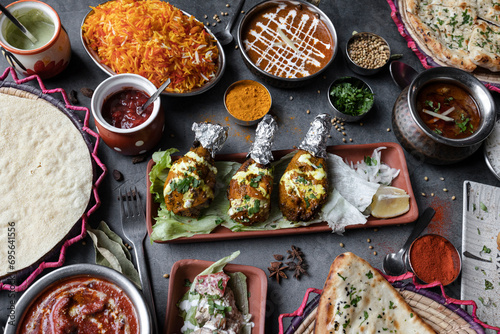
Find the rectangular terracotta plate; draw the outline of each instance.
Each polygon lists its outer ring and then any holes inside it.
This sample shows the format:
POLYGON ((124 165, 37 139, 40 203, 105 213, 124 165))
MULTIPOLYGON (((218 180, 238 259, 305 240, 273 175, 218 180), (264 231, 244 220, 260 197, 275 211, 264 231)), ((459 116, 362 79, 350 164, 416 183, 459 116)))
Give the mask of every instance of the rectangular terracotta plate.
MULTIPOLYGON (((169 284, 167 307, 166 311, 165 334, 181 333, 180 330, 183 324, 182 319, 179 315, 178 310, 177 303, 190 288, 184 285, 187 278, 191 283, 197 275, 212 264, 214 262, 199 260, 186 259, 175 262, 171 269, 169 284)), ((249 296, 249 311, 252 316, 251 320, 254 324, 252 331, 253 334, 264 334, 267 291, 267 275, 260 269, 252 266, 233 264, 227 264, 224 268, 224 272, 228 273, 237 272, 241 272, 247 277, 247 281, 249 296)))
MULTIPOLYGON (((337 155, 349 161, 355 162, 362 161, 365 156, 371 156, 373 150, 379 147, 387 147, 382 151, 381 160, 392 168, 400 169, 400 173, 397 178, 393 181, 392 185, 396 187, 404 189, 410 196, 410 208, 408 212, 400 216, 387 219, 380 219, 370 216, 366 224, 346 226, 347 229, 360 228, 368 228, 409 223, 415 221, 418 217, 418 209, 415 197, 412 188, 404 153, 402 148, 399 144, 390 142, 368 144, 329 146, 326 151, 337 155)), ((331 228, 325 222, 313 224, 309 226, 285 229, 262 231, 244 231, 234 232, 220 225, 209 234, 203 234, 197 235, 187 238, 179 238, 174 240, 164 241, 154 241, 161 243, 179 243, 209 241, 215 241, 219 240, 277 236, 282 235, 299 234, 321 232, 331 232, 331 228)), ((151 235, 159 205, 153 201, 151 193, 147 191, 146 223, 149 235, 151 235)), ((246 153, 239 153, 235 154, 217 155, 215 160, 243 162, 246 157, 246 153)), ((276 161, 293 150, 282 150, 273 152, 276 161)), ((149 172, 154 164, 153 160, 150 160, 147 167, 147 189, 150 189, 149 172)))

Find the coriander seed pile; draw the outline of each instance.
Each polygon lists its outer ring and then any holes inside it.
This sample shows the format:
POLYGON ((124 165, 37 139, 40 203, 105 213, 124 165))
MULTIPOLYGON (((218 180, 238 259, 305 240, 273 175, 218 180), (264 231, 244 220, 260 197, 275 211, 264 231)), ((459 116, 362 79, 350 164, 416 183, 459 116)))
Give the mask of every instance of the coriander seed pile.
POLYGON ((359 66, 368 69, 375 69, 384 65, 388 60, 390 56, 389 48, 387 44, 383 39, 375 35, 361 34, 355 37, 348 45, 348 53, 351 60, 359 66))

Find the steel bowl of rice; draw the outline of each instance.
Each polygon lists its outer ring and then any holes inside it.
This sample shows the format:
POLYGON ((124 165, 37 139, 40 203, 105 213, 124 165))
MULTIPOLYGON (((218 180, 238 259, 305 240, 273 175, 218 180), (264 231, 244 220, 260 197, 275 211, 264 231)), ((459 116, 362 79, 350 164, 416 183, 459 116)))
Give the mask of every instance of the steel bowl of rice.
POLYGON ((116 1, 112 0, 92 8, 82 21, 80 37, 85 50, 101 70, 111 76, 123 73, 134 73, 145 77, 158 87, 169 77, 172 83, 162 94, 168 96, 189 96, 201 94, 213 87, 219 81, 225 69, 225 55, 222 47, 212 32, 193 16, 170 4, 159 0, 143 1, 138 2, 131 0, 116 1))

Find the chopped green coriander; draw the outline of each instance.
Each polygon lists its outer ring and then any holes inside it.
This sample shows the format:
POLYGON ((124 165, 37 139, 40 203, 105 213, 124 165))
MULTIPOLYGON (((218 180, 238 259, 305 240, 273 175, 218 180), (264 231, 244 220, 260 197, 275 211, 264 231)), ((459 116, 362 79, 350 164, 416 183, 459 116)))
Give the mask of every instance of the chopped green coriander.
POLYGON ((491 253, 491 249, 489 248, 485 245, 483 245, 483 247, 481 251, 480 252, 480 253, 484 253, 489 254, 491 253))
POLYGON ((361 322, 359 326, 360 326, 368 319, 369 315, 367 311, 364 311, 364 318, 362 322, 361 322))
MULTIPOLYGON (((461 114, 461 121, 457 121, 457 119, 455 122, 459 129, 461 133, 466 132, 468 128, 467 125, 473 125, 469 123, 470 119, 471 118, 466 118, 464 114, 461 114)), ((472 130, 471 131, 472 133, 472 130)))
POLYGON ((493 283, 490 281, 485 279, 485 290, 493 290, 494 288, 493 283))
POLYGON ((303 176, 299 175, 298 177, 297 175, 296 182, 304 184, 309 184, 309 181, 305 178, 303 176))
POLYGON ((254 205, 254 206, 248 209, 248 215, 251 216, 259 212, 260 210, 260 200, 255 200, 254 205))
POLYGON ((376 159, 369 156, 365 156, 364 159, 365 164, 369 166, 375 166, 377 165, 377 161, 376 159))
POLYGON ((369 88, 362 84, 353 84, 349 82, 340 82, 332 87, 330 91, 330 95, 333 106, 340 111, 348 115, 357 116, 362 115, 368 111, 372 107, 374 99, 374 94, 370 92, 369 88))
POLYGON ((366 277, 370 279, 373 278, 373 272, 372 274, 371 269, 369 272, 364 275, 368 276, 366 277))
POLYGON ((251 179, 250 184, 251 187, 256 188, 258 187, 259 183, 262 179, 262 175, 259 175, 251 179))
POLYGON ((188 177, 177 180, 172 181, 170 184, 171 191, 177 191, 182 194, 186 193, 190 188, 191 187, 195 188, 199 186, 201 183, 201 181, 197 179, 192 176, 188 176, 188 177))
POLYGON ((483 212, 488 212, 488 210, 485 204, 481 202, 480 201, 480 206, 481 210, 485 211, 483 212))

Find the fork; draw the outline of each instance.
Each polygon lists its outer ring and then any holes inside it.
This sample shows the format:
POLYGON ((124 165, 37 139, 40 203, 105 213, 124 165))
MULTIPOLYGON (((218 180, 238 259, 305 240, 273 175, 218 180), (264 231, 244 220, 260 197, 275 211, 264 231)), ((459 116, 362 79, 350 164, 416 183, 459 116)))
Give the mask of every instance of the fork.
POLYGON ((142 287, 142 291, 150 310, 152 323, 152 333, 158 333, 157 328, 156 314, 153 295, 145 255, 143 242, 147 234, 145 227, 145 217, 141 199, 135 186, 124 194, 119 189, 119 197, 121 210, 122 230, 124 235, 133 247, 136 263, 142 287))

